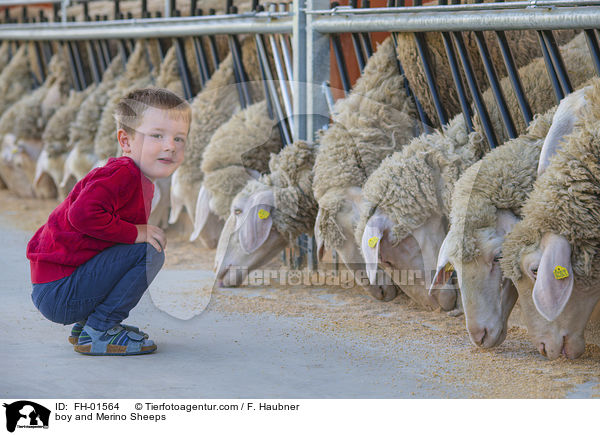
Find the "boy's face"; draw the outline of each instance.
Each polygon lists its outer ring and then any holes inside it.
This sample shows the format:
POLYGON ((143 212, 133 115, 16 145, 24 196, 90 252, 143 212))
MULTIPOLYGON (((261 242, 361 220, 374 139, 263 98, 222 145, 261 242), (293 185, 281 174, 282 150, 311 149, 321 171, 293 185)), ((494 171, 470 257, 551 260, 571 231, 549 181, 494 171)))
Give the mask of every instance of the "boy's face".
POLYGON ((169 177, 180 165, 184 158, 184 151, 189 125, 186 119, 177 112, 150 107, 143 114, 141 122, 135 130, 135 134, 131 137, 125 130, 119 129, 117 133, 119 143, 123 151, 123 155, 132 158, 144 175, 152 181, 161 178, 169 177))

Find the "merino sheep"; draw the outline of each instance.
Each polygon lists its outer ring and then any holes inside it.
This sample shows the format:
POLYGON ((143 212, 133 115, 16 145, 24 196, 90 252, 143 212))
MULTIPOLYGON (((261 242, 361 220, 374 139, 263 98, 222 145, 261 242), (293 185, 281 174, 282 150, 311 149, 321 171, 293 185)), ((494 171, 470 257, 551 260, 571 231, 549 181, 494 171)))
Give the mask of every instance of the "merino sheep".
POLYGON ((83 91, 77 92, 72 90, 65 105, 59 108, 56 112, 49 120, 43 133, 42 137, 43 149, 37 161, 33 187, 36 194, 39 198, 41 192, 38 192, 39 184, 42 183, 44 178, 50 178, 56 188, 59 200, 65 197, 69 193, 60 187, 63 179, 64 165, 66 157, 69 151, 68 145, 69 135, 69 129, 65 127, 74 122, 81 105, 85 99, 96 89, 96 85, 91 85, 83 91))
MULTIPOLYGON (((314 181, 314 194, 319 206, 315 227, 319 257, 323 254, 324 248, 336 249, 347 267, 358 272, 365 271, 359 248, 354 242, 354 228, 358 219, 361 188, 367 178, 379 165, 384 158, 399 149, 414 136, 416 124, 416 112, 412 101, 406 94, 403 85, 403 78, 398 72, 395 50, 391 39, 387 38, 369 60, 362 74, 347 97, 337 102, 331 115, 333 122, 319 138, 320 146, 316 159, 314 181)), ((396 286, 368 286, 367 290, 376 298, 388 300, 396 296, 396 286)))
POLYGON ((297 141, 293 144, 285 147, 277 154, 272 154, 269 163, 270 173, 257 180, 250 180, 231 202, 231 211, 220 237, 215 264, 218 279, 223 286, 239 286, 246 277, 247 273, 267 263, 288 244, 301 234, 312 232, 317 210, 317 204, 312 194, 312 170, 315 159, 316 147, 301 141, 297 141))
MULTIPOLYGON (((48 120, 60 106, 64 104, 67 98, 70 86, 67 73, 68 69, 64 55, 60 52, 53 56, 49 65, 49 74, 43 85, 14 104, 9 110, 11 114, 7 114, 5 121, 10 118, 10 124, 4 133, 12 133, 14 137, 14 145, 9 154, 9 159, 2 158, 4 178, 11 189, 19 196, 34 197, 33 181, 35 174, 35 166, 42 147, 41 136, 48 120), (7 168, 12 166, 10 180, 6 174, 7 168)), ((52 186, 45 186, 47 189, 39 189, 38 193, 40 197, 52 196, 52 186)), ((6 152, 2 155, 6 158, 6 152)))
MULTIPOLYGON (((207 215, 212 213, 224 222, 227 218, 233 198, 240 192, 247 182, 268 169, 268 159, 270 154, 278 152, 283 145, 276 125, 276 121, 269 118, 265 101, 263 100, 234 115, 230 120, 217 129, 203 155, 202 169, 204 176, 202 188, 208 196, 208 209, 203 205, 197 205, 198 211, 207 215)), ((205 237, 201 238, 205 245, 214 247, 219 234, 211 234, 209 240, 205 237)))
POLYGON ((22 44, 14 55, 8 65, 4 68, 0 74, 0 116, 11 105, 21 98, 25 94, 29 92, 33 85, 33 79, 30 59, 28 54, 29 50, 29 44, 22 44))
MULTIPOLYGON (((600 79, 594 79, 592 84, 579 93, 572 94, 562 101, 553 120, 552 128, 566 134, 557 140, 550 134, 552 144, 545 143, 544 147, 550 146, 556 152, 549 160, 546 170, 539 176, 529 197, 523 207, 523 220, 515 225, 503 244, 502 270, 516 285, 529 335, 541 354, 552 360, 563 354, 569 358, 577 358, 585 351, 584 329, 600 297, 600 286, 597 281, 600 274, 599 248, 600 232, 600 138, 600 79), (567 110, 560 110, 567 105, 567 110)), ((542 153, 547 158, 553 153, 542 153)), ((542 168, 547 165, 540 162, 542 168)))
MULTIPOLYGON (((245 145, 239 144, 247 139, 243 131, 236 135, 229 133, 227 128, 223 126, 220 135, 223 138, 213 144, 212 136, 221 125, 240 109, 231 56, 228 56, 220 65, 204 91, 198 94, 192 104, 194 112, 190 133, 190 143, 186 151, 187 155, 186 160, 174 174, 171 192, 172 208, 170 222, 175 224, 183 208, 194 221, 194 231, 190 239, 194 240, 199 237, 204 245, 215 247, 222 225, 210 204, 211 200, 206 189, 199 193, 204 173, 211 172, 231 164, 239 164, 239 152, 261 145, 260 140, 268 138, 273 122, 268 120, 266 109, 256 113, 257 108, 247 108, 251 117, 260 116, 254 120, 264 127, 269 126, 267 131, 251 137, 250 141, 245 145), (234 160, 220 160, 228 153, 230 149, 234 160), (207 222, 211 224, 208 231, 206 227, 207 222), (203 172, 197 171, 200 166, 203 172), (208 209, 213 211, 207 214, 208 209), (208 239, 203 235, 208 234, 208 239)), ((260 101, 264 96, 254 38, 248 38, 241 42, 241 48, 244 67, 249 79, 248 85, 251 101, 260 101)), ((235 126, 244 120, 244 116, 240 115, 230 128, 239 129, 242 125, 235 126)), ((214 175, 211 186, 222 191, 218 184, 220 179, 214 175)), ((231 200, 243 185, 245 180, 231 194, 231 200)), ((228 204, 224 207, 220 207, 221 213, 226 214, 229 208, 228 204)), ((261 167, 266 168, 267 155, 261 167)))
MULTIPOLYGON (((437 249, 445 235, 445 228, 440 223, 426 220, 448 216, 449 202, 440 205, 435 196, 430 197, 431 203, 426 199, 428 195, 424 192, 415 200, 427 202, 427 206, 410 206, 401 211, 399 205, 395 204, 390 193, 396 189, 404 191, 404 186, 413 186, 407 192, 418 192, 415 187, 415 179, 408 174, 412 171, 419 172, 423 169, 407 169, 408 162, 416 168, 424 164, 431 166, 426 153, 420 157, 409 147, 396 157, 397 163, 392 160, 371 180, 369 193, 364 193, 365 204, 361 224, 356 233, 357 240, 361 240, 363 252, 368 258, 368 262, 374 265, 378 263, 378 256, 382 255, 393 265, 419 270, 425 268, 425 282, 432 278, 426 274, 433 270, 438 250, 429 248, 437 244, 437 249), (399 227, 409 229, 409 233, 393 234, 388 230, 399 227), (373 237, 383 238, 380 243, 370 247, 367 241, 373 237), (418 258, 415 253, 426 248, 421 254, 421 263, 415 264, 418 258), (411 232, 414 237, 405 239, 408 244, 400 242, 411 232), (431 228, 427 229, 426 223, 435 227, 436 232, 431 228), (412 260, 407 263, 403 260, 412 256, 412 260), (377 249, 386 250, 379 253, 377 249)), ((519 70, 524 88, 529 92, 533 112, 544 112, 554 105, 552 90, 542 59, 537 59, 519 70)), ((577 69, 570 69, 573 84, 580 84, 594 74, 589 54, 585 55, 580 51, 585 45, 584 35, 580 35, 563 48, 565 59, 577 62, 577 69)), ((456 144, 465 145, 454 136, 448 138, 443 136, 459 134, 461 128, 450 128, 445 134, 430 140, 434 143, 440 140, 440 146, 449 148, 451 156, 458 149, 456 144)), ((442 307, 448 309, 452 303, 452 292, 448 289, 433 289, 433 293, 442 307)), ((518 107, 517 100, 508 78, 504 78, 500 82, 510 108, 518 107)), ((423 305, 431 305, 421 286, 404 285, 409 291, 411 296, 423 305)), ((507 139, 501 119, 497 112, 490 111, 495 115, 491 117, 492 126, 497 136, 503 140, 507 139)), ((483 94, 484 101, 488 107, 495 107, 495 100, 492 93, 490 89, 483 94)), ((452 184, 467 166, 462 165, 460 171, 453 174, 457 177, 442 181, 442 185, 452 184)), ((459 115, 449 124, 454 127, 462 120, 463 116, 459 115)), ((475 115, 475 128, 479 133, 483 130, 475 115)), ((523 122, 516 125, 520 134, 524 132, 525 126, 523 122)), ((414 139, 416 143, 427 140, 427 135, 414 139)), ((466 159, 464 163, 473 164, 476 160, 466 159)), ((371 273, 371 280, 376 278, 373 269, 371 273)), ((447 195, 445 201, 449 201, 451 195, 447 195)), ((412 193, 405 193, 410 197, 412 193)))
POLYGON ((379 259, 397 271, 418 271, 424 275, 416 275, 413 283, 406 281, 409 277, 395 276, 394 281, 414 300, 424 307, 435 308, 439 306, 446 310, 454 310, 456 302, 456 291, 452 289, 443 289, 434 297, 428 294, 431 276, 429 272, 434 270, 438 251, 446 232, 446 218, 450 209, 450 198, 455 182, 464 171, 487 151, 487 145, 476 131, 468 135, 463 116, 459 115, 442 131, 422 135, 412 140, 406 147, 386 158, 367 180, 363 187, 363 203, 361 207, 360 219, 356 227, 355 237, 362 250, 371 284, 375 283, 379 259))
POLYGON ((93 166, 97 159, 94 153, 94 142, 103 108, 107 102, 109 92, 116 84, 119 76, 123 71, 123 59, 118 54, 104 73, 102 81, 96 88, 82 103, 75 120, 69 127, 69 142, 68 147, 70 151, 65 161, 65 168, 61 188, 68 192, 76 182, 85 176, 93 166))
POLYGON ((537 176, 536 168, 543 142, 550 127, 555 107, 545 114, 536 116, 526 133, 492 151, 465 171, 454 186, 450 216, 450 229, 440 249, 437 266, 438 285, 445 285, 448 277, 445 273, 450 263, 456 271, 470 340, 476 345, 487 348, 501 344, 506 336, 508 318, 517 299, 516 290, 509 279, 504 278, 500 269, 501 246, 504 239, 521 216, 523 205, 537 176))

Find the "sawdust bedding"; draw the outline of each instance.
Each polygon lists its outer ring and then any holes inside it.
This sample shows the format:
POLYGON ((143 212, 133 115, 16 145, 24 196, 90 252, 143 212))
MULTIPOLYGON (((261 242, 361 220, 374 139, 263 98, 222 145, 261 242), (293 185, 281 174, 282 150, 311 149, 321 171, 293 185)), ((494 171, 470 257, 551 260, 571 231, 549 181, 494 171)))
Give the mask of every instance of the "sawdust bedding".
MULTIPOLYGON (((256 287, 237 289, 214 289, 207 309, 227 313, 267 313, 285 317, 303 317, 315 333, 334 336, 351 344, 353 358, 360 358, 367 343, 381 343, 390 360, 401 360, 403 353, 410 352, 427 362, 428 367, 414 367, 421 372, 429 389, 444 384, 468 385, 473 398, 562 398, 583 385, 591 385, 591 397, 600 397, 600 321, 586 331, 587 345, 583 356, 573 361, 562 358, 549 362, 538 353, 528 339, 526 331, 521 325, 518 305, 512 315, 506 342, 497 348, 489 350, 477 348, 470 343, 464 326, 464 317, 453 318, 439 312, 426 312, 414 305, 408 298, 401 296, 390 302, 375 301, 356 286, 351 288, 287 286, 283 287, 256 287), (241 297, 240 292, 247 292, 252 297, 241 297)), ((1 215, 15 227, 32 233, 46 221, 47 217, 57 204, 56 200, 19 199, 6 190, 0 190, 1 215)), ((166 270, 212 269, 214 252, 191 242, 175 228, 170 228, 167 233, 168 240, 166 270)), ((382 373, 382 381, 394 382, 394 373, 382 373)), ((269 267, 280 267, 276 260, 269 267)))

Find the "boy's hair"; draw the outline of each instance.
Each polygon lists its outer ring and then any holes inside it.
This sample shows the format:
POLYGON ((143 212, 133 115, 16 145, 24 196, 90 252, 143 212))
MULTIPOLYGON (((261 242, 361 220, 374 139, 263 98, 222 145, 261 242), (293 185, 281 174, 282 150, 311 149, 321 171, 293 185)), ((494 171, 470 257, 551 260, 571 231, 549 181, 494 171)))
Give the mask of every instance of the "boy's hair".
POLYGON ((149 107, 165 110, 170 112, 170 117, 181 117, 186 120, 189 126, 191 122, 191 107, 189 103, 174 93, 166 89, 160 88, 141 88, 132 91, 122 98, 120 100, 116 108, 114 116, 117 124, 117 129, 122 129, 126 131, 128 135, 134 136, 136 128, 140 125, 143 115, 149 107))

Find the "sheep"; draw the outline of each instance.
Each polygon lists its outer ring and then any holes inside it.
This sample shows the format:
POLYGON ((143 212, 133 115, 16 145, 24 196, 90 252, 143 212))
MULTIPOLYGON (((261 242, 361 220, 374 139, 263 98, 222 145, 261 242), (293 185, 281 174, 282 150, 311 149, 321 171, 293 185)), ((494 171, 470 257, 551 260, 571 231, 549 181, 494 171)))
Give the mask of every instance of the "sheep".
MULTIPOLYGON (((403 186, 409 186, 408 192, 415 192, 415 178, 405 174, 418 170, 408 168, 410 157, 415 168, 425 164, 442 173, 449 168, 436 169, 436 163, 426 162, 430 155, 415 156, 411 145, 403 153, 391 159, 370 182, 369 194, 365 193, 361 223, 356 232, 356 239, 361 243, 363 254, 371 265, 370 279, 374 280, 376 276, 373 268, 378 262, 378 255, 384 257, 394 265, 419 270, 424 266, 426 286, 430 286, 428 272, 435 269, 435 257, 431 256, 433 251, 437 253, 446 231, 445 225, 437 220, 448 216, 449 206, 447 202, 440 208, 436 196, 430 196, 431 203, 417 207, 411 206, 401 211, 393 203, 390 193, 396 190, 403 191, 403 186), (380 242, 371 247, 367 241, 375 236, 380 242), (409 232, 389 231, 399 227, 408 228, 409 232), (413 238, 406 238, 406 243, 400 242, 412 232, 413 238), (409 266, 405 260, 413 256, 409 266), (425 249, 418 257, 419 249, 425 249)), ((544 112, 554 105, 552 88, 546 73, 543 59, 539 58, 519 70, 524 88, 529 91, 531 108, 534 113, 544 112)), ((593 75, 594 71, 589 55, 583 52, 586 42, 582 34, 563 47, 564 59, 576 62, 577 68, 570 68, 572 83, 577 86, 593 75)), ((434 296, 438 304, 447 311, 456 297, 449 288, 434 288, 431 295, 425 295, 423 285, 405 286, 411 297, 424 306, 436 307, 430 296, 434 296)), ((451 155, 463 144, 455 134, 463 135, 461 129, 456 127, 463 115, 458 115, 450 123, 451 127, 443 134, 429 139, 425 136, 415 139, 416 143, 423 141, 440 142, 440 146, 448 149, 451 155)), ((508 104, 514 110, 518 107, 517 100, 508 78, 503 78, 500 83, 508 104)), ((496 135, 504 141, 508 139, 505 134, 502 121, 497 111, 490 110, 492 126, 496 135)), ((452 192, 452 185, 463 171, 477 160, 466 159, 453 176, 442 182, 448 192, 452 192)), ((489 90, 483 93, 483 100, 489 108, 496 108, 493 93, 489 90)), ((413 200, 428 203, 427 194, 420 194, 413 200)), ((515 124, 520 135, 526 130, 523 121, 515 124)), ((484 131, 476 115, 474 121, 475 131, 484 131)), ((458 306, 451 314, 459 314, 461 310, 458 306)), ((447 194, 446 201, 451 198, 447 194)))
POLYGON ((220 235, 215 264, 217 278, 222 286, 240 286, 249 272, 267 263, 288 244, 301 234, 312 232, 317 210, 317 204, 312 193, 312 170, 315 160, 316 146, 302 141, 297 141, 285 147, 277 154, 272 154, 269 163, 270 173, 257 180, 250 180, 231 202, 231 212, 220 235))
POLYGON ((596 78, 588 87, 565 98, 561 103, 553 120, 552 131, 548 136, 540 162, 540 174, 523 208, 523 219, 515 225, 503 243, 501 265, 503 273, 512 280, 518 291, 525 322, 530 336, 540 353, 552 360, 563 354, 570 359, 579 357, 585 351, 584 328, 600 298, 600 287, 597 282, 600 271, 600 262, 598 258, 600 218, 600 142, 598 138, 600 113, 600 80, 596 78))
POLYGON ((0 72, 7 66, 10 61, 11 44, 12 42, 7 40, 3 40, 0 46, 0 72))
MULTIPOLYGON (((406 96, 403 85, 403 78, 398 72, 395 50, 391 38, 386 38, 368 61, 363 73, 348 96, 337 102, 331 115, 333 122, 319 138, 320 146, 316 157, 313 190, 319 207, 314 230, 319 258, 323 255, 324 248, 336 249, 345 265, 358 273, 365 268, 359 249, 355 243, 353 233, 357 220, 362 186, 367 178, 386 156, 399 149, 414 135, 416 111, 412 100, 406 96)), ((389 300, 396 296, 396 286, 367 286, 366 290, 379 299, 389 300)))
MULTIPOLYGON (((49 65, 49 74, 43 85, 14 104, 9 110, 12 114, 8 114, 4 121, 11 120, 4 133, 12 133, 14 137, 14 146, 11 150, 9 159, 3 158, 2 164, 5 179, 13 191, 19 196, 30 197, 36 196, 33 187, 36 161, 41 151, 42 143, 41 138, 43 130, 48 120, 61 105, 66 101, 70 85, 68 81, 67 64, 62 52, 58 52, 52 58, 49 65), (10 180, 6 175, 7 168, 12 166, 10 180)), ((43 197, 53 196, 52 186, 46 186, 46 190, 38 189, 38 196, 43 197)))
MULTIPOLYGON (((283 145, 275 121, 269 118, 265 101, 263 100, 234 115, 231 119, 217 129, 203 155, 202 168, 204 175, 202 187, 199 197, 204 193, 207 197, 208 206, 197 204, 198 213, 202 211, 208 216, 204 219, 211 219, 210 212, 224 222, 227 218, 232 200, 242 189, 248 181, 267 170, 269 153, 276 153, 283 145)), ((219 234, 216 232, 200 238, 207 247, 215 247, 219 234)))
POLYGON ((33 187, 37 197, 40 197, 39 184, 42 183, 44 178, 52 180, 57 191, 57 195, 59 199, 64 199, 68 193, 61 188, 61 182, 63 178, 64 165, 68 150, 69 129, 65 127, 74 122, 80 107, 84 100, 96 89, 96 85, 91 85, 84 90, 79 92, 72 90, 65 105, 59 108, 49 120, 42 135, 43 149, 37 161, 33 187))
POLYGON ((398 282, 399 277, 403 281, 408 277, 397 276, 393 278, 404 292, 422 306, 434 309, 439 306, 445 310, 454 310, 456 303, 456 290, 444 289, 434 296, 428 294, 430 276, 429 272, 435 268, 435 260, 446 231, 446 220, 450 207, 449 200, 454 184, 460 174, 487 151, 487 145, 478 132, 467 134, 464 117, 458 114, 442 131, 422 135, 414 139, 400 151, 388 156, 366 181, 363 187, 360 217, 355 232, 355 238, 361 249, 371 284, 375 284, 379 260, 398 271, 418 271, 414 282, 398 282))
POLYGON ((33 79, 30 59, 28 54, 29 48, 29 44, 22 44, 12 58, 8 65, 4 68, 0 74, 0 116, 11 105, 19 99, 31 89, 33 85, 33 79))
MULTIPOLYGON (((403 66, 406 77, 415 95, 421 103, 429 119, 435 127, 440 127, 438 116, 432 97, 427 84, 422 62, 419 56, 413 33, 398 33, 398 58, 403 66)), ((462 112, 447 57, 441 33, 427 32, 422 35, 429 53, 428 60, 436 83, 436 87, 449 119, 462 112)), ((539 41, 535 31, 506 31, 505 35, 512 52, 516 67, 521 68, 542 55, 539 41)), ((488 81, 479 52, 476 40, 473 32, 462 32, 465 48, 470 59, 475 77, 481 91, 486 90, 488 81)), ((490 55, 499 80, 507 75, 500 49, 493 32, 483 32, 490 55)), ((557 34, 556 41, 561 45, 571 40, 575 35, 575 31, 562 31, 557 34)))
POLYGON ((123 71, 123 59, 119 53, 113 60, 103 75, 102 82, 85 99, 81 105, 74 122, 69 127, 69 138, 68 147, 70 151, 65 161, 64 173, 60 188, 67 192, 71 190, 76 181, 84 177, 93 166, 97 159, 94 153, 94 139, 98 129, 98 125, 104 106, 107 102, 109 91, 115 86, 119 76, 123 71))
POLYGON ((448 278, 445 272, 450 270, 448 264, 452 265, 457 274, 468 334, 473 344, 486 348, 500 345, 506 337, 508 318, 517 298, 516 290, 509 279, 503 277, 500 268, 501 246, 505 236, 520 218, 523 204, 537 176, 536 168, 543 142, 549 130, 555 107, 542 115, 536 115, 526 133, 493 150, 466 170, 455 184, 451 202, 450 229, 443 242, 439 252, 436 275, 433 281, 436 286, 444 286, 448 278))
MULTIPOLYGON (((202 213, 211 209, 207 190, 201 191, 201 185, 205 172, 212 172, 234 162, 219 160, 229 152, 218 148, 224 146, 222 141, 209 145, 214 132, 240 108, 235 82, 231 54, 220 65, 218 70, 207 84, 206 89, 198 94, 192 104, 194 113, 190 130, 190 142, 186 150, 186 160, 173 175, 171 194, 171 209, 170 223, 176 223, 184 208, 194 223, 194 231, 190 240, 200 237, 203 244, 212 247, 216 245, 221 227, 214 212, 205 214, 202 213), (211 224, 207 230, 206 226, 207 222, 211 224), (197 169, 201 167, 202 173, 197 169), (208 239, 203 235, 208 234, 208 239)), ((263 90, 254 39, 249 37, 240 43, 244 67, 249 79, 248 83, 251 101, 258 101, 264 98, 263 90)), ((227 137, 226 142, 235 141, 224 145, 234 153, 239 153, 241 149, 261 145, 255 140, 262 136, 266 139, 264 133, 245 145, 238 144, 245 139, 243 132, 237 136, 230 135, 226 127, 222 127, 221 137, 227 137)), ((264 126, 269 125, 267 135, 271 132, 272 121, 265 118, 267 111, 263 109, 257 121, 264 126)), ((213 176, 212 186, 218 188, 219 176, 213 176)), ((234 165, 239 163, 239 154, 231 154, 236 156, 234 165)), ((226 216, 228 204, 220 210, 226 216)), ((234 123, 244 122, 241 114, 234 123)), ((266 167, 267 155, 261 167, 266 167)), ((251 111, 254 117, 260 113, 251 111)), ((237 188, 238 190, 243 186, 242 182, 237 188)), ((232 192, 231 199, 236 194, 232 192)))

